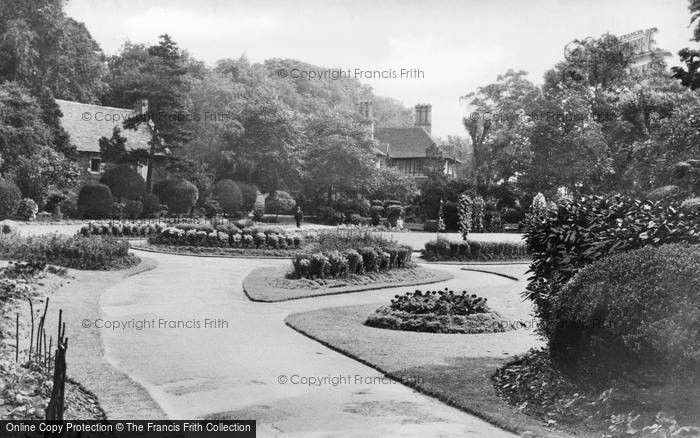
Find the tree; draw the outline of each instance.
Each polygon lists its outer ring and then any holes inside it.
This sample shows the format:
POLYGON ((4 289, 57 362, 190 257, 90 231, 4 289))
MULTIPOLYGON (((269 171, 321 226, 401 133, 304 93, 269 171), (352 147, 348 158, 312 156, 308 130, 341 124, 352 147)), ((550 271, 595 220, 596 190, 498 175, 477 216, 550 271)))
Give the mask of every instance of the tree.
POLYGON ((165 153, 183 146, 191 139, 192 120, 188 110, 187 93, 189 89, 189 77, 198 73, 198 67, 187 55, 183 53, 169 35, 163 34, 157 45, 148 47, 126 43, 119 54, 109 59, 111 92, 107 97, 107 104, 120 107, 132 107, 138 99, 147 99, 149 111, 124 121, 124 128, 135 129, 142 123, 153 123, 153 129, 148 158, 146 183, 148 192, 152 190, 153 169, 156 153, 165 153))
MULTIPOLYGON (((685 67, 674 67, 671 69, 673 73, 673 77, 680 80, 683 86, 687 87, 694 91, 700 88, 700 50, 691 48, 684 48, 679 51, 679 56, 685 67)), ((700 42, 700 3, 696 0, 689 0, 689 9, 691 13, 690 25, 695 24, 693 37, 692 40, 696 42, 700 42)))
POLYGON ((216 200, 223 211, 230 215, 236 214, 242 211, 243 201, 243 195, 238 185, 233 181, 229 179, 217 181, 212 188, 212 197, 216 200))
POLYGON ((388 199, 397 200, 404 204, 409 203, 419 193, 414 178, 394 168, 381 168, 376 171, 374 180, 372 186, 371 199, 388 199))
POLYGON ((20 158, 15 168, 11 173, 23 196, 33 199, 43 208, 46 204, 50 195, 54 193, 63 193, 76 186, 79 182, 80 172, 78 164, 68 159, 61 153, 47 146, 43 146, 30 156, 20 158))
POLYGON ((313 198, 324 192, 329 202, 335 193, 354 195, 361 193, 368 193, 371 188, 376 169, 376 159, 373 152, 374 144, 357 120, 350 115, 337 115, 313 120, 309 124, 306 135, 309 142, 305 158, 306 165, 304 169, 307 176, 307 190, 313 198))
POLYGON ((58 98, 83 102, 97 102, 106 89, 104 81, 106 70, 104 63, 104 56, 99 46, 92 38, 84 25, 66 16, 63 8, 64 2, 60 0, 28 0, 24 1, 1 0, 0 9, 0 81, 16 81, 30 90, 35 96, 46 86, 58 98))

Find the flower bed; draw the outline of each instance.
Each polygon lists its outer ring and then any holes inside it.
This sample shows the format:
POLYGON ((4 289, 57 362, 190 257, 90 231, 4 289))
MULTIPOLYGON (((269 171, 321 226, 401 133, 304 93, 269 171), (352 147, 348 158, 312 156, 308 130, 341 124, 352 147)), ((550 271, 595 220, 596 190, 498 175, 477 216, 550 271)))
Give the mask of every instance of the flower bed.
POLYGON ((469 241, 451 241, 444 239, 431 240, 425 244, 425 248, 422 252, 424 258, 430 261, 519 261, 528 259, 527 247, 524 242, 491 242, 469 241))
POLYGON ((175 227, 167 227, 157 232, 149 238, 149 243, 155 245, 189 246, 194 247, 231 248, 256 249, 292 250, 298 249, 304 240, 314 239, 315 233, 311 232, 299 233, 287 233, 278 229, 239 228, 234 225, 221 225, 214 227, 210 225, 196 225, 188 226, 183 225, 175 227))
POLYGON ((78 233, 83 236, 104 235, 119 237, 143 237, 155 235, 163 230, 167 225, 163 223, 134 222, 126 221, 91 221, 81 227, 78 233))
POLYGON ((56 234, 24 237, 16 234, 1 234, 0 239, 0 257, 25 261, 32 261, 57 265, 70 268, 95 270, 118 269, 129 267, 138 263, 138 258, 129 253, 129 243, 107 236, 91 236, 87 237, 77 236, 64 236, 56 234))
POLYGON ((293 261, 293 277, 298 278, 317 279, 345 277, 352 274, 360 275, 400 268, 407 268, 412 267, 411 256, 411 249, 407 247, 365 247, 357 249, 348 249, 341 251, 335 250, 297 256, 293 261))
POLYGON ((465 291, 458 295, 446 287, 444 291, 408 292, 403 295, 396 295, 390 305, 381 307, 368 317, 365 324, 372 327, 412 331, 439 333, 485 333, 504 332, 516 328, 487 306, 487 299, 479 297, 474 294, 470 295, 465 291))

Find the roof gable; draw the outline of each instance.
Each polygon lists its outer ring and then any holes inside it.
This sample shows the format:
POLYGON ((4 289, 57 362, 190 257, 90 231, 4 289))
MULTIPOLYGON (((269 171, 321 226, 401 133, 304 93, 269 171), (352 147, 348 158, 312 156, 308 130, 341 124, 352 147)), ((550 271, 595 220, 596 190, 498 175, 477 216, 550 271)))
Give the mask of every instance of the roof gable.
POLYGON ((380 150, 393 158, 423 158, 427 157, 426 150, 436 143, 434 139, 421 127, 402 127, 398 128, 376 128, 374 136, 380 143, 380 150))
POLYGON ((136 130, 123 129, 123 121, 136 115, 134 110, 95 105, 55 99, 63 114, 61 118, 61 124, 66 131, 70 135, 71 143, 75 145, 79 152, 100 152, 99 141, 101 137, 111 138, 114 126, 118 126, 122 129, 120 134, 127 139, 125 146, 127 150, 146 149, 150 147, 148 143, 152 137, 151 126, 142 122, 136 130))

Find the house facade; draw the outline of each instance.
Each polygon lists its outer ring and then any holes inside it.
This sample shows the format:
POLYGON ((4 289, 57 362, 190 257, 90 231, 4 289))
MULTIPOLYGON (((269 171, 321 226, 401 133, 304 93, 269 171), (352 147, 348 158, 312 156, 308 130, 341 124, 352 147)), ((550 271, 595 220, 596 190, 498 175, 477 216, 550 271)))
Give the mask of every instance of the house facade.
MULTIPOLYGON (((375 152, 378 168, 386 167, 394 168, 403 173, 412 176, 418 181, 426 179, 425 173, 430 165, 429 160, 435 159, 430 152, 439 148, 438 142, 431 136, 431 104, 420 104, 415 106, 415 114, 414 127, 378 127, 374 126, 372 106, 371 102, 360 102, 360 113, 377 145, 375 152)), ((457 166, 462 163, 453 157, 444 156, 439 164, 442 168, 445 175, 456 176, 457 166)))
MULTIPOLYGON (((148 103, 144 100, 138 101, 134 109, 117 108, 55 99, 62 113, 61 124, 70 136, 71 142, 76 147, 83 180, 98 180, 104 172, 106 164, 101 155, 99 141, 101 137, 112 138, 114 126, 121 128, 120 135, 127 139, 125 147, 127 151, 150 148, 149 142, 153 135, 153 128, 150 123, 141 123, 136 130, 123 128, 123 121, 148 112, 148 103)), ((156 158, 154 166, 154 182, 166 178, 165 163, 165 155, 159 154, 156 158)), ((147 166, 139 165, 135 169, 146 179, 147 166)))

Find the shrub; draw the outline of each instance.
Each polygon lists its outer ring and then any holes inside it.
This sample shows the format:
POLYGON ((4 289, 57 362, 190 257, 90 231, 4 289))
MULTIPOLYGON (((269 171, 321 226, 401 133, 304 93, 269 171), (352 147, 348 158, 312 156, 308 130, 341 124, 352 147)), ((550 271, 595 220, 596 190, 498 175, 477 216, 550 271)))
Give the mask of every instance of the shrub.
POLYGON ((161 181, 155 184, 153 190, 160 200, 165 203, 171 212, 177 214, 185 214, 191 211, 197 201, 199 195, 196 186, 187 180, 181 179, 171 179, 161 181))
POLYGON ((292 198, 290 194, 284 191, 278 190, 272 193, 266 198, 265 203, 265 208, 267 212, 271 212, 277 215, 280 213, 287 212, 291 211, 296 205, 296 201, 292 198))
POLYGON ((418 314, 433 313, 444 315, 452 314, 463 315, 469 315, 477 313, 486 313, 490 311, 486 298, 481 298, 474 294, 469 295, 466 291, 462 291, 461 294, 455 294, 453 290, 446 289, 439 291, 431 291, 421 292, 419 289, 414 292, 408 292, 403 295, 396 295, 391 301, 390 308, 394 310, 418 314))
POLYGON ((158 214, 160 210, 160 200, 157 195, 153 194, 145 194, 142 199, 142 213, 144 217, 152 217, 158 214))
POLYGON ((532 258, 530 270, 533 274, 527 287, 526 297, 534 301, 536 313, 545 323, 548 319, 550 304, 556 297, 560 288, 585 266, 608 255, 649 245, 657 246, 662 244, 679 242, 700 243, 700 212, 680 209, 677 203, 663 204, 618 197, 609 198, 590 196, 566 203, 560 203, 557 208, 532 217, 525 234, 529 252, 532 258))
POLYGON ((348 220, 349 222, 350 223, 354 225, 359 225, 363 223, 363 218, 361 215, 353 213, 353 214, 350 215, 348 220))
POLYGON ((223 211, 219 203, 216 199, 209 197, 202 203, 201 208, 204 213, 206 217, 212 218, 223 211))
POLYGON ((321 253, 315 253, 310 256, 309 271, 311 278, 324 278, 328 276, 330 272, 330 263, 328 257, 327 257, 321 253))
POLYGON ((371 217, 372 225, 376 226, 380 226, 381 217, 384 213, 384 208, 380 205, 372 205, 370 209, 370 215, 371 217))
POLYGON ((349 266, 348 259, 342 254, 338 251, 332 251, 328 253, 329 269, 329 273, 331 277, 340 277, 346 275, 349 271, 349 266))
POLYGON ((342 252, 346 258, 348 262, 348 271, 349 273, 361 275, 365 273, 362 257, 355 249, 349 249, 342 252))
POLYGON ((23 198, 20 202, 17 208, 17 215, 24 220, 29 221, 35 220, 39 209, 36 203, 33 199, 29 198, 23 198))
POLYGON ((17 211, 21 198, 21 193, 18 187, 14 182, 1 178, 0 179, 0 217, 5 217, 13 215, 17 211))
POLYGON ((142 201, 136 200, 130 200, 125 203, 124 211, 124 215, 128 218, 133 220, 134 219, 140 218, 143 216, 144 206, 142 201))
POLYGON ((484 199, 480 196, 476 196, 473 201, 472 208, 472 214, 471 229, 473 232, 480 233, 484 232, 485 226, 484 219, 485 207, 485 203, 484 199))
POLYGON ((466 192, 461 194, 458 203, 459 226, 459 230, 462 235, 463 239, 466 240, 469 232, 471 231, 472 227, 473 202, 466 192))
POLYGON ((245 182, 239 181, 234 182, 237 184, 241 192, 242 196, 242 206, 241 210, 244 211, 249 212, 254 209, 258 194, 259 191, 257 186, 253 184, 245 182))
POLYGON ((101 219, 111 216, 113 204, 113 200, 111 192, 108 186, 98 183, 89 183, 82 187, 79 193, 78 200, 78 207, 81 217, 92 219, 101 219))
POLYGON ((119 165, 106 171, 99 182, 109 187, 113 197, 119 200, 131 200, 138 199, 144 196, 146 192, 146 183, 142 176, 134 169, 127 165, 119 165))
POLYGON ((378 260, 378 255, 375 249, 371 247, 358 248, 358 252, 361 256, 363 261, 363 265, 366 272, 372 272, 377 271, 379 267, 378 260))
POLYGON ((254 220, 259 221, 264 218, 265 208, 265 199, 263 195, 259 194, 256 198, 255 203, 253 209, 253 216, 254 220))
POLYGON ((240 188, 235 182, 229 179, 224 179, 215 183, 212 188, 212 197, 216 200, 223 211, 228 214, 232 215, 242 210, 243 208, 243 196, 240 188))
POLYGON ((459 222, 458 203, 447 201, 442 204, 442 217, 444 224, 444 230, 439 231, 455 231, 459 230, 459 222))
POLYGON ((345 214, 338 212, 331 207, 324 206, 319 208, 318 211, 319 217, 323 223, 330 225, 339 225, 343 223, 345 219, 345 214))
POLYGON ((641 372, 669 378, 673 375, 683 376, 691 370, 700 376, 700 335, 698 324, 700 318, 700 245, 671 244, 658 247, 647 247, 607 257, 580 270, 562 289, 556 299, 549 324, 549 345, 553 360, 563 371, 588 377, 594 382, 607 382, 624 374, 641 372))
POLYGON ((137 258, 129 254, 129 243, 111 237, 93 236, 88 237, 78 236, 69 237, 56 234, 24 237, 14 234, 2 234, 0 238, 0 255, 7 258, 25 261, 32 261, 79 269, 100 270, 122 268, 132 266, 138 262, 137 258))
POLYGON ((398 219, 402 217, 404 210, 401 205, 389 205, 386 209, 387 219, 392 227, 396 227, 398 219))
POLYGON ((460 261, 483 260, 522 260, 527 258, 527 246, 521 242, 490 242, 468 241, 452 242, 445 239, 440 239, 426 242, 423 252, 424 258, 431 261, 440 261, 449 260, 460 261))

